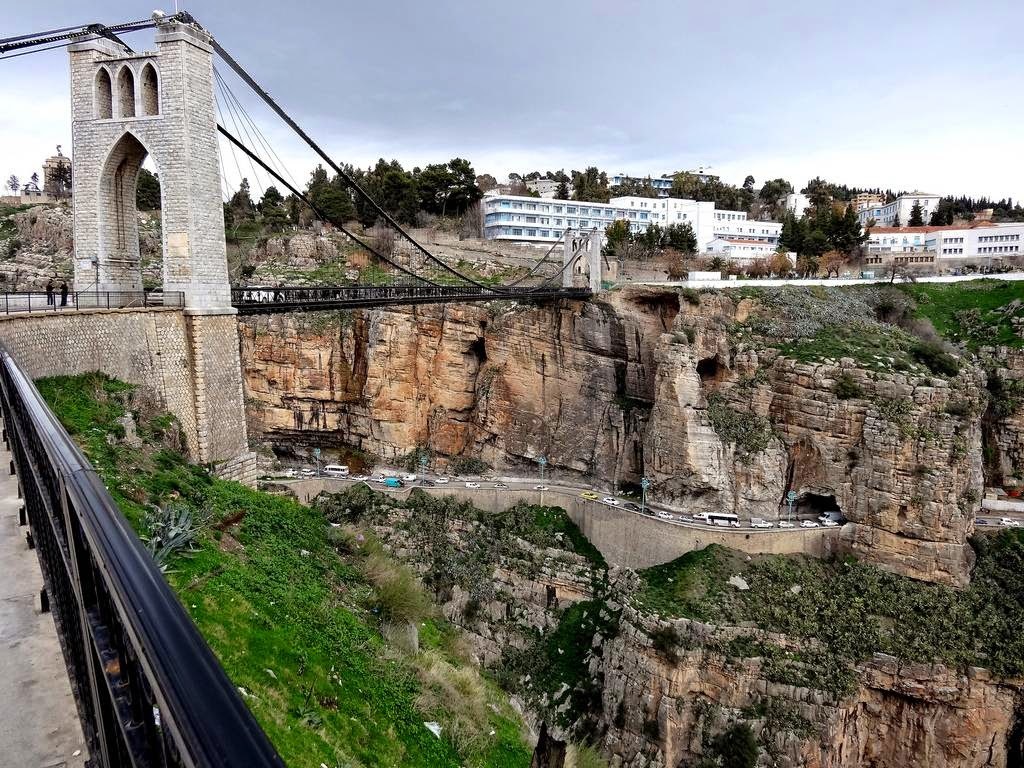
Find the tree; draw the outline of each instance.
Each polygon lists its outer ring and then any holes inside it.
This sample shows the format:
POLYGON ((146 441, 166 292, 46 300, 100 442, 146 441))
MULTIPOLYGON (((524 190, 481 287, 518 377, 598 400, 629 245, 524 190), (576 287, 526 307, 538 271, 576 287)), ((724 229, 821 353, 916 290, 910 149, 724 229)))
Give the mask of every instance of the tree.
POLYGON ((38 188, 39 184, 39 174, 34 171, 30 178, 30 180, 34 187, 38 188))
POLYGON ((827 277, 831 277, 834 271, 835 277, 838 278, 840 270, 848 263, 848 254, 842 251, 833 249, 825 252, 821 257, 819 261, 820 268, 824 270, 827 277))
POLYGON ((250 219, 253 217, 254 207, 250 194, 250 188, 247 178, 242 178, 238 189, 231 198, 228 204, 231 211, 233 221, 238 221, 246 219, 250 219))
POLYGON ((443 216, 449 213, 461 215, 482 197, 482 193, 476 182, 476 175, 469 161, 461 158, 454 158, 445 164, 434 164, 426 166, 415 178, 416 188, 420 201, 420 206, 423 210, 443 216))
POLYGON ((271 185, 265 191, 258 205, 265 226, 272 231, 281 231, 288 225, 288 215, 284 206, 284 199, 275 186, 271 185))
POLYGON ((610 192, 608 186, 607 174, 594 167, 588 167, 583 173, 573 170, 572 175, 573 199, 578 201, 607 203, 610 198, 610 192))
POLYGON ((10 190, 12 193, 17 194, 20 188, 20 181, 16 175, 12 174, 8 179, 6 183, 6 188, 10 190))
POLYGON ((816 177, 809 182, 802 192, 808 196, 812 208, 817 212, 830 205, 833 198, 833 185, 819 177, 816 177))
POLYGON ((788 212, 784 218, 782 224, 779 241, 779 245, 786 251, 792 251, 798 254, 802 252, 805 238, 807 233, 807 228, 806 223, 803 219, 797 218, 793 212, 788 212))
POLYGON ((72 188, 72 172, 70 163, 61 163, 54 168, 51 181, 52 185, 52 192, 56 197, 61 198, 69 196, 72 188))
POLYGON ((713 749, 719 757, 722 768, 754 768, 757 763, 759 751, 758 743, 753 731, 747 723, 736 723, 714 738, 712 745, 713 749))
POLYGON ((915 201, 907 224, 912 227, 916 227, 923 226, 923 213, 922 208, 919 202, 915 201))
POLYGON ((631 239, 631 233, 628 221, 624 219, 617 219, 607 226, 605 230, 605 249, 606 255, 613 255, 617 254, 622 246, 629 243, 631 239))
POLYGON ((897 228, 901 226, 901 223, 899 213, 897 212, 894 217, 892 224, 892 226, 897 228))
POLYGON ((568 200, 570 196, 569 187, 568 183, 563 178, 558 185, 555 194, 555 199, 564 200, 568 200))
POLYGON ((136 188, 136 207, 142 211, 152 211, 161 209, 161 186, 158 177, 144 167, 139 170, 136 188))
POLYGON ((670 224, 665 233, 665 240, 667 245, 687 256, 695 254, 698 249, 697 237, 690 222, 670 224))
POLYGON ((476 177, 476 184, 480 191, 484 193, 497 188, 498 184, 496 178, 490 174, 481 174, 476 177))
POLYGON ((748 191, 752 193, 755 183, 755 179, 753 175, 746 175, 743 185, 743 189, 748 191))
POLYGON ((780 250, 775 252, 769 261, 768 265, 771 273, 781 277, 788 274, 792 271, 793 264, 789 257, 785 252, 780 250))

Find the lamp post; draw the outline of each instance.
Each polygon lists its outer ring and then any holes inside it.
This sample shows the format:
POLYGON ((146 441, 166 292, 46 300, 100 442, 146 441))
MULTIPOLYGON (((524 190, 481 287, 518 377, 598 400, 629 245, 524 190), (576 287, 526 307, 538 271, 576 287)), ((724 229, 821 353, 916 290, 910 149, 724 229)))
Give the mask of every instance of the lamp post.
POLYGON ((641 514, 645 514, 646 500, 646 494, 647 490, 651 485, 651 480, 646 476, 641 479, 642 498, 641 507, 641 514))
POLYGON ((540 467, 541 477, 541 484, 544 484, 545 477, 544 472, 548 461, 546 456, 542 455, 537 460, 540 467))
POLYGON ((419 456, 419 463, 421 470, 421 475, 425 475, 427 467, 429 462, 428 454, 424 453, 419 456))

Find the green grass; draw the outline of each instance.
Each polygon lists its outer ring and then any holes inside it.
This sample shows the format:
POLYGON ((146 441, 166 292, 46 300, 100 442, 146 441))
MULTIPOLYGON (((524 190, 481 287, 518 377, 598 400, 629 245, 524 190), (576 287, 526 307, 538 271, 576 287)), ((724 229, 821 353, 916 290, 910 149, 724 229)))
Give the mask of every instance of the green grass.
POLYGON ((578 527, 569 517, 565 510, 560 507, 551 507, 535 505, 531 507, 537 529, 550 533, 559 541, 560 546, 585 557, 595 566, 602 569, 607 568, 607 564, 602 554, 583 534, 578 527))
MULTIPOLYGON (((852 560, 822 561, 796 556, 759 556, 748 562, 741 554, 716 546, 688 554, 670 563, 641 571, 642 587, 633 600, 641 610, 667 617, 686 617, 717 624, 738 625, 745 622, 799 639, 815 639, 821 643, 827 656, 796 659, 815 668, 841 690, 844 684, 843 670, 829 667, 832 659, 847 664, 867 659, 877 651, 911 661, 939 661, 958 667, 973 665, 987 667, 999 675, 1018 676, 1024 673, 1024 638, 1018 630, 1024 623, 1024 587, 1018 577, 1024 567, 1024 530, 1013 530, 976 540, 977 562, 970 587, 962 590, 916 581, 852 560), (726 583, 733 573, 741 574, 751 588, 743 592, 726 583)), ((778 649, 729 647, 731 655, 774 655, 778 649)))
MULTIPOLYGON (((425 720, 447 721, 444 706, 423 712, 417 702, 423 687, 420 657, 405 655, 387 646, 376 627, 374 590, 330 546, 323 516, 294 501, 212 478, 154 440, 168 430, 167 414, 140 415, 139 434, 150 441, 142 451, 117 441, 124 432, 114 421, 132 406, 132 388, 98 375, 49 379, 38 382, 42 393, 92 461, 128 518, 138 529, 146 506, 173 498, 198 510, 207 522, 196 553, 172 559, 168 580, 235 684, 246 691, 245 700, 288 765, 433 766, 495 766, 523 768, 531 757, 521 738, 518 719, 496 687, 488 686, 487 735, 461 748, 445 732, 439 740, 422 725, 425 720)), ((425 628, 425 647, 443 655, 446 663, 460 669, 464 664, 452 651, 452 629, 436 618, 425 628)))
POLYGON ((915 299, 917 316, 929 319, 940 334, 947 339, 964 344, 972 350, 984 345, 1024 346, 1024 337, 1014 333, 1011 318, 1024 318, 1024 282, 986 279, 946 284, 922 283, 901 285, 900 288, 915 299), (1015 309, 1009 309, 1008 305, 1015 301, 1020 303, 1015 309))

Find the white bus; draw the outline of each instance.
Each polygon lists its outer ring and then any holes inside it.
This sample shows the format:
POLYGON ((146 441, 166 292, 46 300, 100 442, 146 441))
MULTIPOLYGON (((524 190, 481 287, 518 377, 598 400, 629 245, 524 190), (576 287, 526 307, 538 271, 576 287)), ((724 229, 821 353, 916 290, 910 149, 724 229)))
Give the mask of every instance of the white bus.
POLYGON ((347 477, 349 474, 349 467, 346 465, 342 465, 328 464, 323 469, 323 473, 328 476, 335 477, 347 477))
POLYGON ((739 517, 734 514, 726 513, 710 512, 708 513, 699 513, 692 515, 693 519, 706 522, 715 525, 723 527, 740 527, 739 517))

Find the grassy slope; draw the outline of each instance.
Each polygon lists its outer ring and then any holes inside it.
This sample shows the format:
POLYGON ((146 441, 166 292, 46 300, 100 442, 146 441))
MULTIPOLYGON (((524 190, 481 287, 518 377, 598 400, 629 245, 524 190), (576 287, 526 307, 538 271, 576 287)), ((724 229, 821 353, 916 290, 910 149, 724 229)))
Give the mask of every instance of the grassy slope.
MULTIPOLYGON (((436 739, 423 725, 424 720, 446 721, 444 711, 420 712, 416 700, 421 688, 416 659, 391 651, 383 641, 368 610, 372 589, 328 546, 324 521, 317 513, 297 503, 215 479, 169 450, 134 450, 121 443, 109 444, 106 436, 124 433, 113 421, 123 413, 130 386, 96 376, 41 380, 39 389, 82 446, 136 530, 142 527, 146 505, 176 497, 210 516, 197 553, 174 560, 168 579, 235 683, 247 692, 246 701, 287 763, 296 766, 393 766, 497 766, 501 768, 529 765, 529 753, 521 739, 517 720, 497 688, 488 689, 494 708, 488 716, 495 735, 457 749, 449 738, 436 739)), ((436 621, 424 626, 424 646, 442 654, 450 664, 463 665, 453 652, 452 633, 436 621)), ((139 434, 153 445, 173 426, 164 414, 140 420, 139 434)))
MULTIPOLYGON (((719 624, 747 622, 797 638, 814 638, 823 644, 831 659, 847 662, 863 660, 880 651, 911 661, 940 661, 959 666, 980 665, 1007 676, 1024 675, 1024 638, 1018 630, 1024 623, 1024 590, 1019 577, 1024 565, 1024 531, 1016 530, 977 539, 978 559, 970 588, 962 591, 900 577, 852 560, 826 562, 793 556, 765 556, 748 562, 745 557, 716 545, 641 572, 643 587, 634 600, 643 610, 666 617, 682 616, 719 624), (732 574, 740 574, 751 588, 743 592, 726 583, 732 574)), ((763 655, 763 647, 746 648, 741 645, 728 650, 737 655, 763 655)))
POLYGON ((1015 334, 1010 321, 1011 316, 1024 317, 1024 306, 1018 307, 1016 312, 1003 311, 1013 301, 1024 303, 1024 281, 984 280, 945 284, 923 283, 900 286, 903 290, 913 297, 917 305, 917 314, 930 320, 940 334, 953 341, 962 342, 971 348, 986 344, 996 344, 1024 348, 1024 338, 1015 334))

